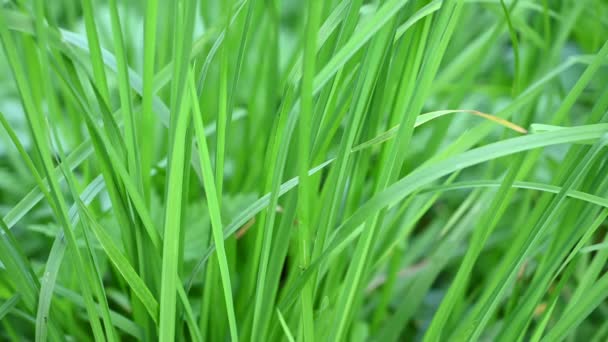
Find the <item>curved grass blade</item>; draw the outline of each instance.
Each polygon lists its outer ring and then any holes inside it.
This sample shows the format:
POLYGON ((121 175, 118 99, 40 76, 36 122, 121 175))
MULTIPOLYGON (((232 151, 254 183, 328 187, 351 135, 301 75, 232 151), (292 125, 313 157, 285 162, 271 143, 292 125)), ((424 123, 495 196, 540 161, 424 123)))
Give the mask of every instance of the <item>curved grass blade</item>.
MULTIPOLYGON (((381 192, 371 198, 357 210, 336 229, 336 234, 321 256, 311 264, 287 293, 297 293, 305 279, 312 275, 313 270, 339 246, 347 239, 351 239, 354 233, 361 230, 361 224, 371 215, 385 207, 393 205, 425 185, 451 173, 477 164, 501 157, 542 147, 601 138, 608 130, 608 124, 597 124, 570 128, 556 132, 550 132, 513 138, 491 144, 471 150, 419 168, 381 192)), ((279 304, 280 309, 285 310, 288 305, 292 304, 292 297, 288 295, 279 304)))
MULTIPOLYGON (((449 191, 467 189, 484 188, 500 186, 500 181, 485 180, 479 180, 477 181, 459 182, 450 184, 430 187, 420 190, 420 193, 443 191, 449 191)), ((562 188, 558 186, 535 182, 515 181, 512 186, 515 188, 522 189, 533 190, 556 194, 560 192, 562 188)), ((592 194, 574 190, 567 191, 567 196, 571 198, 576 199, 600 206, 604 207, 608 207, 608 199, 592 194)))
MULTIPOLYGON (((248 207, 228 225, 224 229, 224 240, 235 233, 252 218, 268 206, 272 198, 270 192, 257 200, 248 207)), ((375 137, 352 148, 351 153, 358 152, 389 140, 396 134, 397 126, 375 137)), ((186 285, 186 291, 189 291, 192 286, 194 279, 215 249, 215 245, 211 245, 199 260, 193 270, 186 285)), ((461 112, 460 110, 447 110, 422 114, 416 122, 415 126, 417 127, 443 115, 452 113, 461 112)), ((507 121, 487 114, 476 111, 470 111, 472 112, 483 114, 478 116, 501 124, 517 131, 524 131, 525 129, 507 121)), ((295 177, 280 185, 278 193, 278 197, 282 196, 299 184, 299 178, 295 177)), ((314 175, 331 164, 337 159, 333 158, 309 170, 309 175, 314 175)), ((287 127, 291 127, 288 123, 287 127)), ((287 128, 287 131, 291 130, 287 128)))

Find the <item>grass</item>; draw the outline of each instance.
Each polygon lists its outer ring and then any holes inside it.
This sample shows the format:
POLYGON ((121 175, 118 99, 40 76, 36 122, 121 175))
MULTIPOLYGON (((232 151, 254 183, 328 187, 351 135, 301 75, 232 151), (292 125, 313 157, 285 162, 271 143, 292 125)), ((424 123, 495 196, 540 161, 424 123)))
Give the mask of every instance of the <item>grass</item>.
POLYGON ((21 340, 334 341, 605 341, 608 337, 608 240, 608 4, 604 1, 457 0, 199 1, 8 1, 0 1, 0 340, 21 340))

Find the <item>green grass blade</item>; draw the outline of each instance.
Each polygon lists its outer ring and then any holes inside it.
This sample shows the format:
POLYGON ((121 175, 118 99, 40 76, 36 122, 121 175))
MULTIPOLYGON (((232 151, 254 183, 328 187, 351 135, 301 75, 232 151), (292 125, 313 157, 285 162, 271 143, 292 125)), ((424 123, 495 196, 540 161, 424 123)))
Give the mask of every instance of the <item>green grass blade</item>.
POLYGON ((187 97, 181 103, 180 110, 177 116, 174 137, 173 148, 169 162, 168 187, 171 191, 167 200, 164 223, 162 267, 161 282, 159 328, 159 339, 164 340, 173 340, 175 336, 176 304, 176 298, 178 282, 178 273, 180 240, 180 231, 182 227, 181 217, 183 182, 183 170, 185 166, 185 139, 187 127, 190 121, 190 105, 187 97))
POLYGON ((192 101, 195 131, 203 176, 206 196, 212 223, 212 229, 215 245, 217 249, 218 258, 225 300, 227 309, 230 328, 231 339, 238 342, 238 335, 232 295, 232 288, 228 266, 226 259, 226 253, 224 245, 224 238, 222 230, 222 224, 217 191, 215 187, 210 158, 206 140, 204 133, 204 127, 196 93, 193 76, 190 76, 190 99, 192 101))

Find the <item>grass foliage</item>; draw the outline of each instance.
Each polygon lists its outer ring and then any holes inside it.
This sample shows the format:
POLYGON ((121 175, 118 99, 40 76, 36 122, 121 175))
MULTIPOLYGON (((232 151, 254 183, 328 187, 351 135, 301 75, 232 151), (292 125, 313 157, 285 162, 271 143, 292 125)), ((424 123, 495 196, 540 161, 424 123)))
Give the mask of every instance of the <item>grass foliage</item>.
POLYGON ((137 1, 3 0, 0 9, 0 341, 110 341, 129 340, 196 341, 604 341, 608 340, 608 224, 608 2, 601 0, 213 0, 137 1))

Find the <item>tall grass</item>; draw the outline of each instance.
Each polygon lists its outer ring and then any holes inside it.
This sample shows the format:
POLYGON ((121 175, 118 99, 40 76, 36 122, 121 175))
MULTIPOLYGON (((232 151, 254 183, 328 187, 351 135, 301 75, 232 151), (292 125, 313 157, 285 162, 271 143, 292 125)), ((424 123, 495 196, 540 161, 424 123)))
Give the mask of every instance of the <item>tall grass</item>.
POLYGON ((608 3, 602 0, 559 1, 501 0, 381 0, 71 1, 0 1, 0 256, 0 340, 293 341, 488 341, 604 341, 608 339, 608 241, 608 3))

